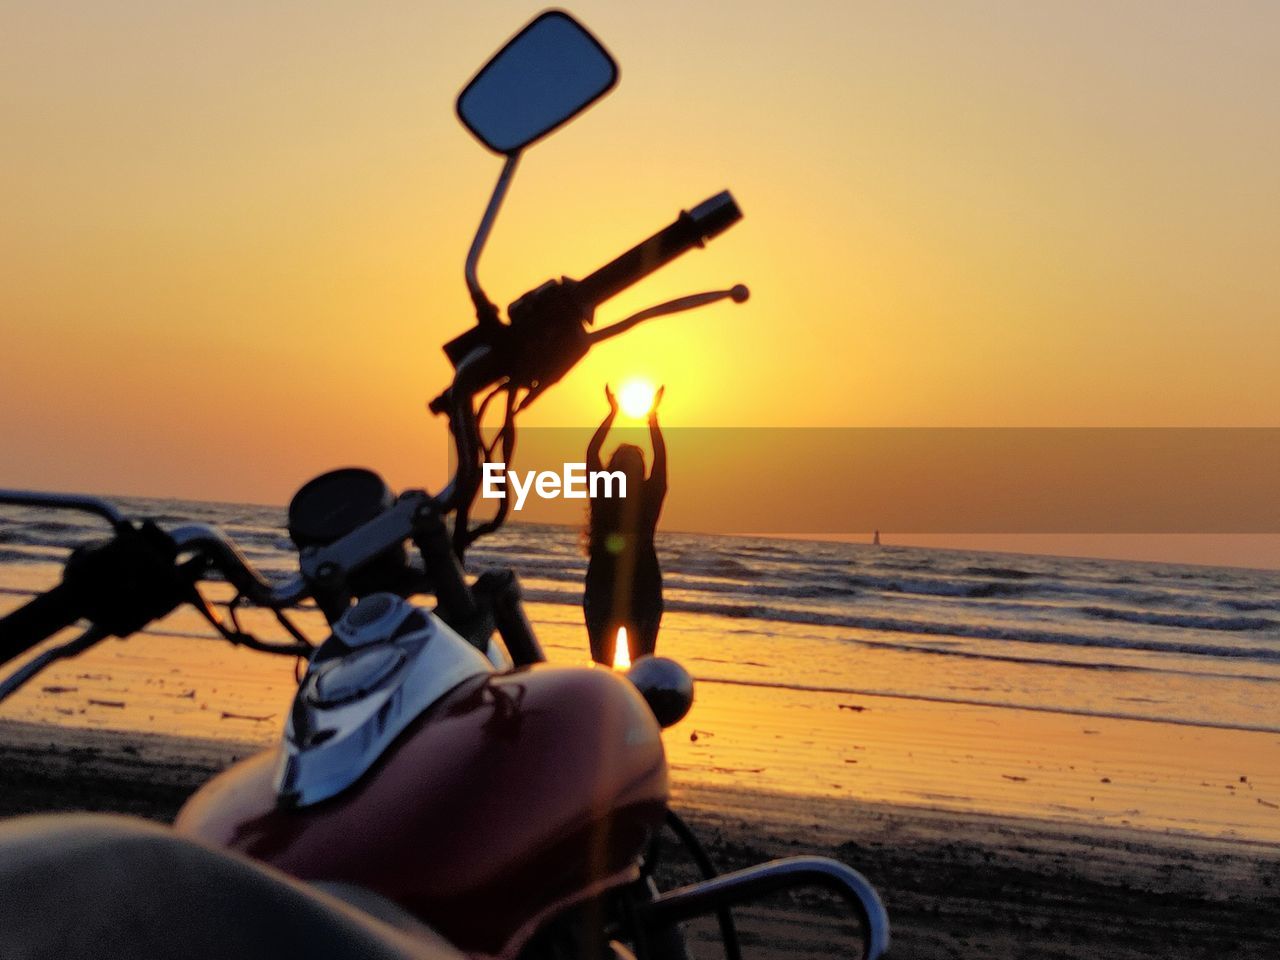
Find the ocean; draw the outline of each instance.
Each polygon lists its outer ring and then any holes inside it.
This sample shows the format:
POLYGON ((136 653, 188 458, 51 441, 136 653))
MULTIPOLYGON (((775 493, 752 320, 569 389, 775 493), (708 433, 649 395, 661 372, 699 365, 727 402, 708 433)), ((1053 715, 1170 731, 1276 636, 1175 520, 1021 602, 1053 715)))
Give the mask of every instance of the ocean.
MULTIPOLYGON (((1268 571, 840 543, 660 532, 658 545, 667 605, 658 651, 681 659, 700 682, 1013 708, 1092 717, 1130 718, 1280 734, 1280 575, 1268 571)), ((476 545, 468 556, 469 569, 510 566, 522 577, 531 616, 554 660, 587 656, 580 604, 585 565, 576 528, 513 524, 476 545)), ((83 514, 0 507, 0 589, 12 607, 38 586, 52 584, 68 548, 103 533, 100 521, 83 514)), ((120 498, 126 512, 168 524, 206 522, 222 527, 266 574, 285 577, 296 565, 279 507, 120 498)), ((162 622, 148 632, 187 634, 190 621, 176 631, 162 622)))

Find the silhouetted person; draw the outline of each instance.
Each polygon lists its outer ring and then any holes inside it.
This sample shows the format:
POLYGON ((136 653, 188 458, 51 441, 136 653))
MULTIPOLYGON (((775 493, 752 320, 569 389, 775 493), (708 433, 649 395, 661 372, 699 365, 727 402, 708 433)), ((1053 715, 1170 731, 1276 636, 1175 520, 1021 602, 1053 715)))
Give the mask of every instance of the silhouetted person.
MULTIPOLYGON (((584 596, 584 611, 593 660, 608 665, 613 664, 618 628, 626 627, 631 660, 654 652, 663 609, 662 581, 654 544, 655 531, 667 489, 666 451, 656 412, 664 390, 657 390, 648 418, 653 455, 652 471, 646 479, 644 452, 633 444, 621 444, 612 455, 607 469, 625 474, 627 497, 592 497, 590 504, 587 544, 589 557, 584 596)), ((589 442, 586 455, 587 471, 603 470, 599 453, 619 407, 607 384, 604 391, 611 409, 589 442)))

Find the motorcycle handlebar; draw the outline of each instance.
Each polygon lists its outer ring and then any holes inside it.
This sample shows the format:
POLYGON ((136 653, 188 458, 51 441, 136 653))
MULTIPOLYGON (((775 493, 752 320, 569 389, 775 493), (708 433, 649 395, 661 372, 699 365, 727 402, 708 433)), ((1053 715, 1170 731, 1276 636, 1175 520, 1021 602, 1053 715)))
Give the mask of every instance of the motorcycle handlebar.
POLYGON ((308 591, 304 580, 298 576, 274 587, 256 571, 231 539, 214 527, 201 524, 193 524, 174 529, 170 534, 179 551, 194 551, 201 554, 241 593, 257 606, 274 609, 290 606, 305 598, 308 591))
POLYGON ((578 282, 575 292, 581 303, 592 308, 607 300, 690 249, 702 246, 742 218, 742 213, 729 191, 723 191, 687 211, 682 211, 674 222, 578 282))
MULTIPOLYGON (((0 619, 0 665, 8 663, 81 618, 90 619, 110 633, 124 637, 172 609, 185 598, 181 586, 186 576, 178 563, 178 554, 193 553, 223 574, 227 581, 258 606, 276 609, 292 605, 307 596, 307 582, 299 577, 275 586, 261 577, 229 538, 211 526, 199 525, 184 526, 167 535, 155 528, 133 528, 122 522, 115 539, 84 553, 73 553, 62 582, 0 619), (139 540, 148 541, 153 549, 140 552, 139 540), (157 592, 148 589, 158 583, 157 592)), ((203 569, 199 563, 189 570, 203 569)))
MULTIPOLYGON (((679 214, 675 221, 581 280, 550 281, 518 298, 508 309, 509 324, 478 325, 446 344, 444 349, 456 369, 452 385, 428 405, 433 413, 447 413, 457 447, 458 471, 437 500, 444 510, 459 509, 465 514, 478 489, 479 446, 473 397, 479 390, 506 380, 532 389, 520 406, 568 373, 595 342, 585 329, 597 306, 689 250, 703 246, 742 218, 743 214, 729 191, 724 191, 679 214)), ((604 332, 608 336, 623 331, 625 323, 604 332)), ((458 536, 458 547, 465 547, 466 534, 458 536)))

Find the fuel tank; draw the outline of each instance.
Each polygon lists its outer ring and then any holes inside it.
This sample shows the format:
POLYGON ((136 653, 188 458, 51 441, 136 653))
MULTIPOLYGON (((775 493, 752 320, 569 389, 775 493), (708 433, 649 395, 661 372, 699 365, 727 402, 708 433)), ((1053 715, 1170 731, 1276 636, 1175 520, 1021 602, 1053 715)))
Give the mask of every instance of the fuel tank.
POLYGON ((241 852, 302 879, 355 883, 392 899, 471 954, 511 958, 543 921, 571 904, 637 876, 636 857, 664 817, 668 793, 667 768, 658 726, 647 704, 626 679, 603 668, 537 667, 469 679, 444 696, 412 723, 358 782, 335 797, 303 808, 280 804, 275 787, 279 747, 237 764, 206 784, 182 809, 174 826, 180 833, 241 852))

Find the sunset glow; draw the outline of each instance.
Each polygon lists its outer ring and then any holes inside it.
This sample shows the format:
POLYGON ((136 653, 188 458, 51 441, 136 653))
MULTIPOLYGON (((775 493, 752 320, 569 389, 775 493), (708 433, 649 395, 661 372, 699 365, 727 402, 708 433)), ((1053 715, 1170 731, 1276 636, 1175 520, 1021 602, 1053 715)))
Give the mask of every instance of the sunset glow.
POLYGON ((655 386, 650 382, 643 379, 632 379, 623 383, 617 395, 622 412, 629 417, 636 419, 642 419, 647 416, 653 404, 655 393, 655 386))
MULTIPOLYGON (((522 427, 580 427, 599 423, 602 387, 643 371, 669 388, 661 409, 664 427, 1273 426, 1280 398, 1280 278, 1274 268, 1280 159, 1279 6, 1262 4, 1226 17, 1213 5, 937 4, 925 30, 912 5, 856 2, 774 7, 581 0, 572 9, 610 48, 623 69, 618 89, 524 156, 478 270, 488 297, 503 307, 550 278, 585 276, 715 192, 731 188, 745 214, 742 224, 601 305, 600 326, 671 297, 747 282, 752 300, 656 320, 594 350, 521 418, 522 427)), ((422 409, 453 373, 440 347, 475 322, 461 267, 501 164, 458 124, 452 102, 464 83, 532 9, 526 4, 364 7, 229 4, 155 5, 129 0, 122 5, 18 5, 5 33, 22 38, 0 65, 10 143, 0 195, 10 236, 0 268, 6 375, 0 382, 3 485, 280 504, 315 472, 351 462, 378 468, 396 489, 441 486, 449 474, 446 424, 422 409)))

